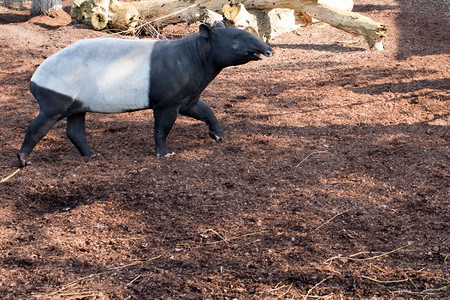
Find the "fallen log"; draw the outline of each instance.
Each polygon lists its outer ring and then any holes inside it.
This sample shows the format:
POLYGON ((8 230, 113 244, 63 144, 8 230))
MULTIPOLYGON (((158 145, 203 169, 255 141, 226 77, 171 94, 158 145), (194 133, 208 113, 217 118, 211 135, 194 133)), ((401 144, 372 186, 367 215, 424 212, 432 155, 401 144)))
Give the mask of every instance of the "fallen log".
MULTIPOLYGON (((246 20, 241 17, 241 21, 236 21, 238 25, 247 22, 247 30, 259 35, 264 39, 269 40, 274 37, 273 32, 268 33, 268 29, 259 28, 262 19, 270 19, 268 11, 278 8, 293 10, 296 18, 302 17, 304 23, 308 23, 313 18, 323 22, 354 35, 360 35, 364 37, 370 48, 381 50, 383 38, 387 29, 385 25, 376 22, 365 16, 349 11, 352 7, 353 1, 349 6, 349 0, 334 1, 316 0, 234 0, 230 1, 224 0, 213 1, 209 0, 192 0, 188 1, 172 0, 152 0, 133 2, 120 2, 116 0, 74 0, 71 11, 71 15, 74 21, 92 25, 94 29, 101 30, 107 27, 111 29, 123 30, 135 32, 139 19, 144 18, 158 28, 162 28, 168 25, 183 22, 191 23, 203 20, 206 16, 210 17, 214 13, 220 15, 224 14, 228 20, 235 24, 234 20, 239 14, 235 16, 232 12, 226 11, 227 6, 232 10, 242 11, 246 10, 251 11, 246 20), (345 9, 336 8, 337 3, 345 3, 345 9), (109 1, 109 10, 105 9, 109 1)), ((296 25, 284 25, 287 31, 294 30, 296 25)), ((268 22, 271 29, 278 27, 272 25, 273 20, 268 22)))
POLYGON ((383 50, 382 40, 386 37, 387 26, 376 22, 365 16, 348 11, 333 8, 324 4, 317 4, 312 3, 310 4, 305 4, 297 9, 303 11, 308 15, 332 26, 352 34, 356 36, 359 35, 363 36, 371 49, 378 50, 383 50))
POLYGON ((294 14, 294 10, 290 9, 286 9, 276 8, 269 11, 265 10, 251 9, 253 10, 247 10, 242 3, 234 5, 227 4, 223 7, 223 11, 225 19, 231 21, 234 27, 242 29, 257 35, 266 42, 270 42, 274 38, 282 34, 296 30, 301 26, 296 23, 296 17, 294 14))

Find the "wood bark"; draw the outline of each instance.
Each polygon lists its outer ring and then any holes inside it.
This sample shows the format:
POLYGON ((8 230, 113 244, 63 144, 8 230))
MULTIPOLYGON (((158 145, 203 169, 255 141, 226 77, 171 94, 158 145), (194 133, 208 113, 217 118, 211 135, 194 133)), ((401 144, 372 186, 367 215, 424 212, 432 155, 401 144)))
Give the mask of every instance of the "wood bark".
POLYGON ((33 15, 46 14, 50 14, 50 13, 55 11, 62 10, 62 1, 60 0, 32 0, 31 13, 33 15))
POLYGON ((269 11, 256 9, 248 10, 245 7, 241 2, 235 5, 226 4, 223 8, 224 17, 232 23, 234 27, 242 29, 252 33, 258 36, 263 40, 268 42, 277 36, 298 29, 300 26, 296 24, 296 17, 292 9, 286 9, 276 8, 269 11))
MULTIPOLYGON (((346 10, 337 8, 329 5, 337 2, 346 3, 346 9, 352 8, 348 0, 331 1, 319 0, 234 0, 218 0, 214 1, 208 0, 151 0, 136 2, 119 2, 115 0, 111 0, 107 11, 102 8, 95 8, 110 0, 75 0, 71 12, 73 19, 84 23, 90 24, 96 29, 100 30, 106 28, 105 19, 109 28, 113 28, 121 30, 135 30, 138 19, 145 17, 147 21, 153 23, 156 27, 161 28, 167 25, 182 22, 190 23, 203 20, 206 16, 210 16, 214 13, 227 16, 227 12, 223 12, 224 6, 241 7, 241 10, 266 12, 275 8, 290 9, 294 11, 297 18, 302 16, 308 23, 313 18, 355 35, 360 35, 364 37, 370 48, 382 48, 382 41, 385 36, 386 26, 376 22, 365 16, 346 10), (96 27, 96 22, 100 26, 96 27)), ((257 25, 248 26, 250 31, 261 35, 261 31, 257 25)), ((247 15, 249 19, 245 22, 254 23, 254 17, 247 15)), ((259 13, 249 13, 255 16, 259 13)), ((233 18, 229 20, 234 23, 233 18)), ((269 35, 269 39, 274 36, 269 35)))

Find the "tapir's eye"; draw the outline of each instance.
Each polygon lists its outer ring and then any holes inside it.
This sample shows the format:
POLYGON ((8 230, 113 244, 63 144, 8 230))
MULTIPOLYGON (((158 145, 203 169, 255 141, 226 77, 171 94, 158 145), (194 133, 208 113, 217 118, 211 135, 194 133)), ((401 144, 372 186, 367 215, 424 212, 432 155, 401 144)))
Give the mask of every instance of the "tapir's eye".
POLYGON ((233 41, 232 43, 232 47, 235 48, 237 47, 238 43, 237 41, 233 41))

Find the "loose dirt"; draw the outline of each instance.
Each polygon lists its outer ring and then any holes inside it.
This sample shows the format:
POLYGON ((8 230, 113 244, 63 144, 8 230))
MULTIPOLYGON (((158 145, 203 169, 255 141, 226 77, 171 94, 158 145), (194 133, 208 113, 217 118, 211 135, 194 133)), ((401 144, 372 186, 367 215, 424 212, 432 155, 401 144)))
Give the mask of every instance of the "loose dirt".
MULTIPOLYGON (((0 184, 0 299, 275 299, 279 298, 312 299, 445 299, 450 297, 449 254, 450 107, 449 102, 449 1, 405 0, 356 1, 354 10, 389 26, 389 32, 384 51, 370 51, 363 40, 320 23, 277 38, 272 44, 276 53, 275 57, 224 70, 204 92, 203 99, 212 107, 225 130, 226 140, 219 144, 209 139, 206 125, 180 116, 169 136, 169 148, 178 154, 161 160, 154 156, 152 111, 144 111, 114 115, 88 114, 87 126, 89 144, 103 156, 83 159, 65 136, 65 121, 59 122, 37 146, 31 156, 32 164, 0 184)), ((28 89, 29 81, 34 71, 45 58, 77 40, 107 35, 72 23, 67 13, 69 3, 65 3, 65 11, 51 16, 30 17, 26 7, 0 8, 0 146, 1 180, 19 169, 15 155, 21 145, 27 125, 37 115, 38 106, 28 89)), ((167 38, 178 37, 197 30, 198 24, 188 26, 183 24, 164 29, 167 38)))

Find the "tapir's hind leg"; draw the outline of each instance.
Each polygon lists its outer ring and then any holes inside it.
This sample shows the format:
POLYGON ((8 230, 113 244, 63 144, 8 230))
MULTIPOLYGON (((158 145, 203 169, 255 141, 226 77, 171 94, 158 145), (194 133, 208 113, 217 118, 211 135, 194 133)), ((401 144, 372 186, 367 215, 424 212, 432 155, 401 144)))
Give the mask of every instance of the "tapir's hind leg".
POLYGON ((205 122, 209 128, 209 136, 218 142, 222 141, 224 136, 223 131, 214 114, 208 105, 203 101, 200 98, 197 103, 193 106, 186 109, 180 109, 180 114, 205 122))
POLYGON ((86 156, 90 157, 99 155, 100 154, 92 150, 89 146, 86 141, 85 128, 85 112, 81 112, 68 116, 67 119, 66 135, 79 151, 82 156, 86 156))
POLYGON ((45 116, 41 111, 38 116, 31 122, 27 128, 25 138, 21 148, 17 155, 19 162, 22 167, 26 166, 28 163, 28 157, 31 152, 36 145, 47 133, 50 129, 58 120, 60 116, 55 116, 49 117, 45 116))
POLYGON ((73 99, 72 98, 38 85, 33 80, 30 84, 30 91, 39 103, 40 107, 40 113, 28 126, 23 144, 17 155, 21 166, 26 166, 28 163, 28 156, 36 145, 47 133, 57 121, 64 117, 63 115, 73 103, 73 99))

